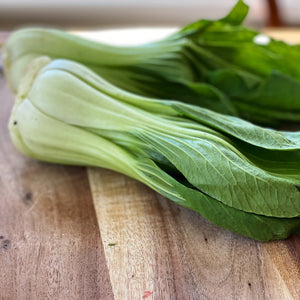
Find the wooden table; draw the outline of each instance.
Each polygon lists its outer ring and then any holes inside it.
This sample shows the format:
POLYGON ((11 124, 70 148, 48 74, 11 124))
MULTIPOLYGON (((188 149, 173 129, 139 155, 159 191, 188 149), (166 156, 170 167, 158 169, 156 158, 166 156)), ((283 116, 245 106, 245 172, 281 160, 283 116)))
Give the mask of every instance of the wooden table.
POLYGON ((0 70, 0 212, 0 299, 121 299, 300 299, 300 236, 291 236, 288 240, 265 243, 260 243, 214 226, 196 213, 181 207, 155 193, 140 183, 114 172, 97 168, 68 167, 36 162, 19 154, 10 141, 7 125, 12 105, 12 100, 5 83, 2 70, 0 70))

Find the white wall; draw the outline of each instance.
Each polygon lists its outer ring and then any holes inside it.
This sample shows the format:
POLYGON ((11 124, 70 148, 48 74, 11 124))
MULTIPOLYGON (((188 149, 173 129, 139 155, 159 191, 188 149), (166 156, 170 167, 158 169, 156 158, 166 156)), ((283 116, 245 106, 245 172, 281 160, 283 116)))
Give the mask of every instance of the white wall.
MULTIPOLYGON (((177 25, 182 25, 200 18, 218 18, 224 16, 230 9, 235 4, 236 0, 97 0, 26 0, 0 0, 0 27, 12 27, 21 25, 42 24, 48 24, 65 25, 83 27, 93 26, 106 27, 131 26, 166 25, 170 26, 177 25)), ((258 25, 263 25, 266 19, 266 0, 245 0, 251 7, 250 14, 246 22, 258 25)), ((300 15, 299 4, 300 0, 280 0, 287 4, 292 9, 284 9, 284 15, 288 18, 290 14, 295 18, 300 15), (298 12, 295 7, 295 2, 298 2, 298 12)))

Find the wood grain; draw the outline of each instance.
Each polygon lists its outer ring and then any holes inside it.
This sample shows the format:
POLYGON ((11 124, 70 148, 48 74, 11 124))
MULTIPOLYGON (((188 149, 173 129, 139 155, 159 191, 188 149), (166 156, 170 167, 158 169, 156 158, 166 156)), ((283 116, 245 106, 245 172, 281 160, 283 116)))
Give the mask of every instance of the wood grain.
POLYGON ((213 225, 198 214, 182 207, 159 195, 142 184, 120 174, 105 169, 66 167, 35 162, 24 157, 15 150, 9 139, 7 125, 12 103, 1 75, 0 69, 0 291, 0 300, 41 299, 155 299, 159 300, 178 299, 259 299, 300 299, 300 237, 295 235, 284 241, 261 243, 245 238, 213 225))
MULTIPOLYGON (((145 291, 152 292, 151 299, 300 299, 300 236, 291 236, 288 240, 265 243, 260 243, 240 236, 215 226, 194 212, 179 206, 160 196, 143 185, 129 178, 111 171, 96 169, 89 169, 88 174, 107 261, 113 292, 115 299, 140 299, 145 291), (110 247, 109 243, 117 243, 110 247)), ((279 30, 269 29, 265 31, 278 39, 286 39, 290 42, 299 42, 299 30, 279 30)))
POLYGON ((3 81, 0 77, 0 99, 1 103, 0 116, 0 249, 0 299, 6 300, 27 299, 113 299, 112 292, 96 218, 85 168, 66 167, 40 163, 27 159, 16 151, 10 141, 8 134, 7 124, 12 102, 3 81))
POLYGON ((113 291, 115 299, 141 299, 145 290, 153 293, 150 299, 299 299, 300 278, 299 273, 299 260, 300 238, 296 235, 286 241, 267 243, 256 242, 215 226, 194 212, 179 206, 157 194, 141 184, 129 178, 111 171, 91 168, 88 172, 97 214, 113 291), (114 246, 108 245, 115 242, 114 246))

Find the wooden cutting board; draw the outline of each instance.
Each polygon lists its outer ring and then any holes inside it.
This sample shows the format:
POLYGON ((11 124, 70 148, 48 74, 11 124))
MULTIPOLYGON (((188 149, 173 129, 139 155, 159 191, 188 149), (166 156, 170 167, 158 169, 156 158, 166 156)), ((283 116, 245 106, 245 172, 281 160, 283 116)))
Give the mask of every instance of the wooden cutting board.
POLYGON ((0 299, 159 299, 300 299, 300 236, 294 235, 284 241, 261 243, 245 238, 213 225, 194 212, 179 206, 157 194, 142 184, 114 172, 98 168, 67 167, 37 162, 26 158, 17 152, 10 141, 7 124, 12 104, 12 100, 5 83, 2 69, 0 69, 0 271, 0 299))

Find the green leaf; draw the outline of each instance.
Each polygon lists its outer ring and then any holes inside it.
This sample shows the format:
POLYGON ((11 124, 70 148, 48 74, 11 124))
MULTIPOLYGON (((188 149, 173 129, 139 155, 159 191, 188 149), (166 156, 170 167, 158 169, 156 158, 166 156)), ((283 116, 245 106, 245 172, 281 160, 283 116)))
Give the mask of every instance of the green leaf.
POLYGON ((221 227, 251 238, 261 241, 267 241, 277 239, 284 239, 293 233, 300 232, 300 218, 277 218, 264 216, 246 212, 229 207, 217 200, 198 190, 196 190, 181 183, 170 175, 166 173, 155 164, 148 160, 139 161, 139 167, 143 174, 149 178, 152 182, 151 186, 163 195, 179 204, 194 210, 213 223, 221 227), (161 178, 165 179, 162 182, 161 178))
POLYGON ((143 129, 143 130, 136 129, 136 135, 144 141, 149 146, 167 158, 186 179, 190 184, 204 193, 228 206, 241 210, 252 213, 269 216, 290 218, 300 216, 300 192, 294 187, 299 180, 282 176, 279 174, 272 174, 260 168, 248 161, 244 155, 225 141, 208 133, 204 134, 202 138, 196 137, 177 137, 173 134, 164 134, 143 129))
POLYGON ((274 150, 300 150, 300 144, 299 133, 292 133, 282 132, 260 127, 236 117, 219 114, 206 109, 178 102, 172 102, 171 106, 186 117, 193 119, 202 124, 205 124, 226 134, 241 140, 247 143, 264 148, 274 150))
POLYGON ((228 23, 232 25, 239 25, 243 22, 247 15, 250 7, 243 2, 245 1, 239 0, 233 8, 226 17, 222 18, 221 21, 228 23))
POLYGON ((213 25, 216 22, 223 23, 221 24, 239 25, 241 24, 248 14, 249 8, 242 0, 238 0, 236 4, 228 14, 228 15, 218 21, 214 21, 202 19, 187 25, 183 28, 177 33, 171 36, 171 38, 176 38, 184 36, 193 37, 196 35, 200 35, 213 25))
POLYGON ((247 119, 247 114, 251 115, 251 119, 255 118, 253 113, 250 112, 254 110, 257 112, 257 121, 264 117, 270 119, 275 118, 279 120, 287 120, 300 121, 300 103, 299 99, 300 91, 300 82, 278 71, 272 71, 268 77, 258 82, 254 82, 249 86, 248 80, 247 76, 231 69, 222 69, 210 73, 208 79, 209 83, 218 88, 230 98, 233 99, 235 105, 240 114, 247 119))

